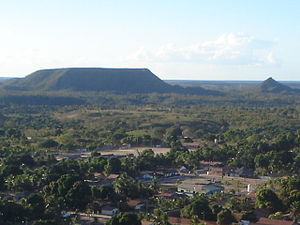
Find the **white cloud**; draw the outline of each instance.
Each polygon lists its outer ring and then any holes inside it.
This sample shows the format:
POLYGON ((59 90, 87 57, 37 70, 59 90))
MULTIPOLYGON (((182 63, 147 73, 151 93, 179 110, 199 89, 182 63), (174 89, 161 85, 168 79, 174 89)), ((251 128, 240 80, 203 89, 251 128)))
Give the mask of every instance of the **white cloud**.
POLYGON ((267 56, 267 59, 269 63, 274 64, 276 63, 276 61, 274 57, 272 52, 269 52, 267 56))
POLYGON ((187 62, 207 64, 218 64, 241 65, 256 65, 275 64, 276 62, 272 49, 274 43, 271 41, 256 39, 255 37, 240 33, 227 33, 229 34, 224 34, 215 40, 195 44, 188 46, 177 46, 173 44, 168 44, 155 49, 149 49, 142 47, 128 58, 131 60, 149 62, 187 62))

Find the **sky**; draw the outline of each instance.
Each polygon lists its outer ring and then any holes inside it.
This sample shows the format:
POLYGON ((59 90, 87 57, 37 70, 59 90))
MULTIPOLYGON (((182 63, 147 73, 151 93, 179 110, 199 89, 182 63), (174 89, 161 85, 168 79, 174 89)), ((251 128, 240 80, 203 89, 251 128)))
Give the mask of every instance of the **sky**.
POLYGON ((73 67, 148 68, 161 79, 200 80, 263 80, 270 77, 280 80, 300 80, 300 0, 295 0, 0 0, 0 77, 23 77, 39 69, 73 67))

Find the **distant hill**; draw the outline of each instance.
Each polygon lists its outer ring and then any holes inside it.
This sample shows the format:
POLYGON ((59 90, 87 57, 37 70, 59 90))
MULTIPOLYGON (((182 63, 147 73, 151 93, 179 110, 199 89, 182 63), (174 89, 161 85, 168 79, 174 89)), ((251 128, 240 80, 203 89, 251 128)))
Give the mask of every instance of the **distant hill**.
POLYGON ((271 77, 264 81, 256 87, 261 93, 265 93, 282 94, 291 94, 299 92, 299 90, 298 89, 294 89, 288 86, 281 84, 283 83, 278 82, 272 78, 271 77))
POLYGON ((10 77, 0 77, 0 82, 2 82, 6 80, 11 79, 10 77))
POLYGON ((189 94, 212 95, 220 95, 220 92, 208 90, 200 87, 186 88, 179 86, 170 85, 161 80, 148 69, 119 69, 97 68, 64 68, 62 69, 46 69, 37 71, 23 78, 11 79, 2 83, 1 85, 2 89, 17 91, 56 91, 60 90, 81 91, 104 91, 126 93, 150 93, 154 92, 159 93, 182 93, 189 94))

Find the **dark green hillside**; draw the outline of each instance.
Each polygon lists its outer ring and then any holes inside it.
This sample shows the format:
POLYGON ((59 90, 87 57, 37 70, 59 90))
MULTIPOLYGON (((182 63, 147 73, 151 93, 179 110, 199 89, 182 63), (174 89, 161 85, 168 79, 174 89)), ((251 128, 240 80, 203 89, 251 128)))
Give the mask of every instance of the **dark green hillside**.
POLYGON ((6 77, 0 77, 0 82, 2 82, 6 80, 10 79, 12 78, 6 77))
MULTIPOLYGON (((6 96, 0 96, 0 103, 2 104, 6 104, 10 103, 14 104, 31 105, 81 105, 86 103, 85 101, 79 98, 72 97, 58 96, 35 95, 8 95, 6 96)), ((1 120, 1 116, 0 114, 0 118, 1 120)))
POLYGON ((258 88, 260 92, 265 93, 271 93, 278 94, 283 93, 290 94, 295 93, 298 91, 296 90, 291 88, 276 81, 272 78, 270 77, 259 85, 256 87, 258 88))
POLYGON ((220 94, 215 91, 211 91, 201 88, 185 88, 178 86, 173 86, 166 83, 160 79, 149 70, 147 69, 118 69, 96 68, 66 68, 64 69, 54 69, 40 70, 33 73, 24 78, 14 79, 4 82, 2 86, 5 90, 20 91, 56 91, 60 90, 79 91, 104 91, 124 93, 150 93, 154 92, 161 93, 168 93, 172 92, 176 93, 195 94, 220 94))

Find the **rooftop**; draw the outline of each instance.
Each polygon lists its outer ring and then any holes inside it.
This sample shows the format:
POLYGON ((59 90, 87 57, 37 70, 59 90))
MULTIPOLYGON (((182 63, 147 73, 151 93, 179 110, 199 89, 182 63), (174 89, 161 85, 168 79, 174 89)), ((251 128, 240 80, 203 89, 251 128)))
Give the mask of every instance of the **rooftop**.
POLYGON ((293 225, 293 221, 280 220, 276 220, 265 218, 260 218, 258 222, 256 223, 250 223, 250 225, 293 225))

